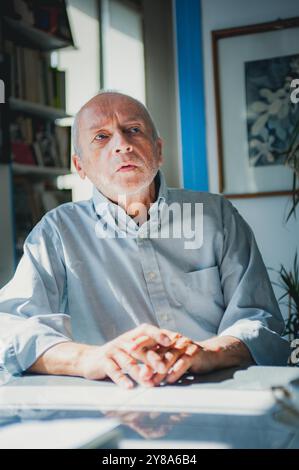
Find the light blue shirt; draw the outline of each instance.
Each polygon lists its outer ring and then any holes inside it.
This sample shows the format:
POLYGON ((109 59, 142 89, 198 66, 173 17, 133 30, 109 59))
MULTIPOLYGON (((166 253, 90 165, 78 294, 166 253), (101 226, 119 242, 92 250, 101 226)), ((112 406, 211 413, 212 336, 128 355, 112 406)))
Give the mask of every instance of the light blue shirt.
POLYGON ((0 367, 8 374, 16 375, 30 367, 42 353, 59 342, 72 341, 100 345, 144 322, 179 332, 197 341, 220 335, 229 335, 240 339, 246 344, 258 365, 285 365, 290 352, 288 342, 282 338, 284 323, 252 231, 231 203, 220 195, 172 188, 167 188, 163 174, 160 169, 155 179, 158 196, 149 210, 150 219, 139 227, 120 206, 111 202, 95 188, 91 200, 64 204, 47 213, 30 233, 24 244, 24 253, 13 278, 0 292, 0 367), (154 237, 154 232, 163 229, 167 212, 165 207, 173 203, 198 205, 203 207, 202 236, 202 245, 188 250, 183 236, 154 237), (118 236, 101 236, 114 231, 118 236), (154 230, 149 234, 150 224, 154 230))

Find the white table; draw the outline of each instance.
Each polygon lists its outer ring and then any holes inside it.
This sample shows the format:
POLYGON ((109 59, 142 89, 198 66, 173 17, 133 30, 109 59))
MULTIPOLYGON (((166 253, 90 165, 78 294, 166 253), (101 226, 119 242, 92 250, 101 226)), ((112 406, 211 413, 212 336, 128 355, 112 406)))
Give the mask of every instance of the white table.
POLYGON ((186 376, 179 383, 152 388, 145 388, 138 386, 131 390, 124 390, 109 381, 92 381, 74 377, 27 374, 15 378, 0 388, 0 423, 3 427, 16 422, 23 422, 27 420, 51 420, 65 418, 84 418, 101 419, 109 417, 118 419, 122 423, 119 429, 122 436, 118 447, 125 448, 289 448, 299 448, 299 435, 296 428, 296 421, 277 401, 271 387, 283 385, 299 377, 298 368, 282 367, 261 367, 253 366, 243 370, 229 369, 201 376, 186 376))

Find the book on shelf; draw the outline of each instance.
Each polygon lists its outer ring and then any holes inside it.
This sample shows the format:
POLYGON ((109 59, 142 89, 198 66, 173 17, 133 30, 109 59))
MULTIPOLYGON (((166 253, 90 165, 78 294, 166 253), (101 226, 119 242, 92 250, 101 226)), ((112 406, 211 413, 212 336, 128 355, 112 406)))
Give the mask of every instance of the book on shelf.
POLYGON ((58 149, 58 153, 60 158, 61 166, 64 168, 70 168, 71 141, 70 130, 70 127, 57 126, 59 125, 55 126, 55 135, 58 149))
POLYGON ((25 116, 18 114, 11 123, 10 128, 10 132, 12 155, 12 160, 17 163, 47 167, 70 168, 70 129, 67 127, 58 126, 51 122, 42 119, 25 116))
POLYGON ((34 24, 34 16, 32 8, 30 8, 30 6, 29 2, 22 0, 13 0, 11 3, 10 7, 10 11, 13 16, 18 19, 21 19, 23 23, 33 26, 34 24))
POLYGON ((47 33, 73 43, 72 35, 66 9, 66 4, 65 0, 13 0, 5 3, 5 15, 25 25, 38 29, 47 33))
POLYGON ((22 47, 15 45, 12 41, 6 40, 4 49, 10 60, 11 92, 12 97, 64 110, 66 105, 65 86, 65 71, 59 70, 57 68, 51 67, 49 55, 37 50, 22 47))
POLYGON ((11 143, 12 154, 13 156, 13 161, 16 163, 30 165, 34 165, 36 164, 32 149, 30 145, 24 142, 19 141, 15 141, 11 143))

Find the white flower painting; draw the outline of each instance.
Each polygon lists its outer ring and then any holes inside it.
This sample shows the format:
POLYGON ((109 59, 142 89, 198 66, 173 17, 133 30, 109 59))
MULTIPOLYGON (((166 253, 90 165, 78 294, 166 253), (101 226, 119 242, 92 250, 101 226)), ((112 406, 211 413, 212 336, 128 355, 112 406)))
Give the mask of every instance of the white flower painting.
POLYGON ((299 107, 292 103, 290 99, 291 90, 290 86, 291 82, 294 78, 299 78, 299 54, 256 61, 245 62, 245 75, 247 118, 248 152, 249 156, 249 162, 250 166, 282 165, 286 162, 284 154, 290 143, 290 139, 295 126, 299 119, 299 107))

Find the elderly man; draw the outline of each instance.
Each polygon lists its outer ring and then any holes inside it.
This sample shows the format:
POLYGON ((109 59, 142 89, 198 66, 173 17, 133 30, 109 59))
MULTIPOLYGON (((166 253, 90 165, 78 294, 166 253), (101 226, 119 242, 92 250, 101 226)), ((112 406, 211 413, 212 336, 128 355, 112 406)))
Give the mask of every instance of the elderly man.
POLYGON ((13 278, 0 292, 1 367, 10 374, 18 374, 27 370, 38 373, 72 375, 95 379, 111 378, 116 384, 129 388, 136 383, 147 386, 176 382, 185 372, 200 373, 222 368, 247 364, 286 365, 290 346, 281 336, 284 324, 261 257, 251 230, 230 202, 219 195, 167 188, 160 167, 162 163, 162 141, 146 108, 138 101, 124 94, 113 92, 101 92, 84 105, 76 116, 73 131, 75 153, 73 162, 81 178, 87 177, 94 185, 92 198, 88 201, 64 204, 46 214, 29 235, 24 244, 24 254, 13 278), (196 226, 197 243, 187 245, 187 235, 176 236, 164 230, 187 220, 196 226), (168 207, 174 204, 179 208, 190 207, 189 218, 184 221, 176 211, 170 219, 168 207))

